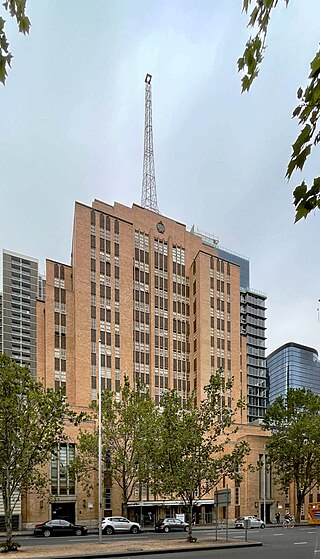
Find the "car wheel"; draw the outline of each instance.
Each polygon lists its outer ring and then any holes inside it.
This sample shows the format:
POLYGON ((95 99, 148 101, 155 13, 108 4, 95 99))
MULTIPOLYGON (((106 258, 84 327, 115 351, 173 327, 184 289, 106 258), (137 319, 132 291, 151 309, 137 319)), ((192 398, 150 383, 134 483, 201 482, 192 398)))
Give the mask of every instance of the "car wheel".
POLYGON ((265 523, 261 524, 260 528, 263 529, 265 528, 265 524, 263 524, 265 523))
POLYGON ((107 526, 104 531, 107 535, 112 535, 114 532, 114 530, 112 526, 107 526))
POLYGON ((51 535, 51 531, 49 529, 45 529, 43 533, 44 537, 49 537, 51 535))
POLYGON ((167 533, 170 531, 170 528, 167 526, 164 527, 164 532, 167 533))
POLYGON ((81 536, 82 535, 82 531, 79 527, 77 530, 76 528, 75 535, 77 536, 81 536))
POLYGON ((133 526, 130 531, 131 533, 136 534, 140 531, 139 530, 137 526, 133 526))

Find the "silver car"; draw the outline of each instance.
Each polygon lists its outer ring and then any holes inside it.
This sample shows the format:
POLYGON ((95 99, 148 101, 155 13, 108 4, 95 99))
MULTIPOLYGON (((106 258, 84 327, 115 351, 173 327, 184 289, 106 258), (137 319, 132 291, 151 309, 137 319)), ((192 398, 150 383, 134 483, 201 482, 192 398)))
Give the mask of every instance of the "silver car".
POLYGON ((156 523, 156 528, 155 526, 156 531, 162 531, 167 533, 171 531, 188 531, 188 523, 182 521, 182 520, 175 518, 168 518, 160 520, 156 523))
POLYGON ((259 518, 255 516, 245 516, 238 518, 235 522, 235 528, 245 528, 246 520, 247 522, 247 526, 249 529, 252 528, 265 528, 265 523, 259 518))
POLYGON ((104 534, 111 535, 116 532, 128 532, 134 534, 140 533, 141 529, 140 524, 133 522, 126 518, 121 516, 114 516, 112 517, 106 517, 102 519, 102 531, 104 534))

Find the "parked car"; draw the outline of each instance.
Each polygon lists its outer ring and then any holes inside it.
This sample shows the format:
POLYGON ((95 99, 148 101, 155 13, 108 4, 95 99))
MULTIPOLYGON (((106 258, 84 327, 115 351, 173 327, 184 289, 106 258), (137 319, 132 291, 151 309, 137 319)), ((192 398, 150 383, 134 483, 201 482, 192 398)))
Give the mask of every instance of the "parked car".
POLYGON ((87 534, 87 529, 85 526, 77 525, 62 519, 53 519, 40 524, 37 524, 34 528, 33 536, 41 535, 46 537, 53 536, 72 535, 81 536, 87 534))
POLYGON ((118 516, 114 516, 112 517, 106 517, 102 519, 102 532, 109 535, 113 534, 115 532, 129 532, 135 534, 139 533, 141 530, 140 524, 136 522, 132 522, 128 519, 124 517, 118 516))
POLYGON ((188 531, 188 523, 176 518, 167 518, 157 521, 155 528, 156 531, 162 531, 167 533, 171 531, 188 531))
POLYGON ((255 516, 245 516, 238 518, 235 522, 235 528, 245 528, 245 521, 247 520, 248 522, 247 527, 250 528, 265 528, 265 523, 259 518, 255 516))

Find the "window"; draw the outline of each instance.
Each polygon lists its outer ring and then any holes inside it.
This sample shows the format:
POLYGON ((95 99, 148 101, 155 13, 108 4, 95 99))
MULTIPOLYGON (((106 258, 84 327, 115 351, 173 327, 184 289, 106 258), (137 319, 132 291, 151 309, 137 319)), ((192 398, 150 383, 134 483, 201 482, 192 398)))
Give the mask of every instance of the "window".
POLYGON ((235 487, 235 506, 240 506, 240 487, 235 487))
POLYGON ((52 457, 51 462, 51 491, 53 495, 75 495, 75 477, 69 473, 68 467, 75 458, 75 444, 68 444, 64 443, 59 445, 56 452, 52 457))
POLYGON ((104 504, 104 508, 107 509, 111 510, 112 506, 111 495, 111 487, 106 487, 105 489, 104 504))

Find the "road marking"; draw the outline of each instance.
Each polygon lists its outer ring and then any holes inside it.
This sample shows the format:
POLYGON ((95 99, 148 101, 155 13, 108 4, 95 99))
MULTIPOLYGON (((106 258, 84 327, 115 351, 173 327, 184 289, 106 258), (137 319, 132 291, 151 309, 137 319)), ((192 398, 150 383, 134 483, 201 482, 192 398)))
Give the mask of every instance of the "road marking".
POLYGON ((301 545, 309 543, 305 541, 306 542, 294 542, 294 545, 301 545))
POLYGON ((282 536, 285 534, 281 533, 277 533, 273 534, 273 536, 282 536))

